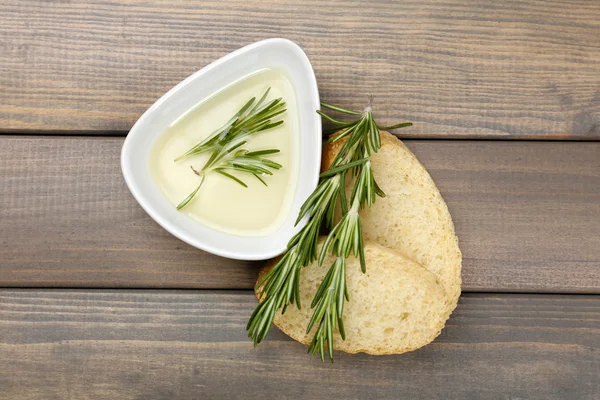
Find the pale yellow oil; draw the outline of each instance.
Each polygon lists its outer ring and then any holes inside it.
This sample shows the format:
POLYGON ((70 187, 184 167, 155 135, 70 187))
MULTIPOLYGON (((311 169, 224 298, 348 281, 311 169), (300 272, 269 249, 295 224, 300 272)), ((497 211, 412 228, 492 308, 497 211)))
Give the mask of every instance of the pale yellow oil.
POLYGON ((190 165, 199 171, 207 160, 209 154, 201 155, 175 162, 174 160, 224 124, 252 97, 260 98, 267 88, 271 88, 268 100, 283 97, 287 105, 287 111, 276 119, 282 118, 284 122, 281 126, 253 135, 243 147, 249 150, 277 148, 281 152, 267 157, 282 165, 282 169, 274 171, 273 175, 262 176, 268 186, 264 185, 252 175, 233 173, 247 184, 247 188, 217 173, 208 174, 200 190, 191 202, 180 211, 200 223, 217 230, 232 234, 247 236, 265 236, 271 234, 282 225, 289 211, 294 195, 298 172, 298 138, 299 124, 295 91, 291 82, 282 70, 266 69, 257 72, 213 95, 182 115, 158 138, 152 149, 149 164, 155 182, 174 208, 197 187, 201 178, 192 172, 190 165))

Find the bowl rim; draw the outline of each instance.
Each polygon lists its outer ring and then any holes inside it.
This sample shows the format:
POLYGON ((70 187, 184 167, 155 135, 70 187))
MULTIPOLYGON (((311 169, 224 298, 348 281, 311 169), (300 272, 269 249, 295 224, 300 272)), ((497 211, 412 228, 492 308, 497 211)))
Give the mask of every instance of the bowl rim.
MULTIPOLYGON (((164 229, 179 239, 192 246, 210 253, 226 258, 251 261, 269 259, 281 254, 287 248, 287 244, 268 251, 262 251, 258 249, 253 253, 233 248, 216 247, 186 232, 174 222, 170 220, 152 207, 146 199, 141 188, 137 183, 132 171, 130 154, 132 151, 128 133, 125 139, 121 152, 121 166, 122 174, 127 185, 134 198, 149 216, 164 229)), ((294 52, 303 65, 303 69, 309 72, 309 81, 302 83, 310 85, 309 92, 316 94, 313 96, 315 110, 320 109, 320 101, 317 83, 313 68, 307 56, 298 44, 288 39, 282 38, 271 38, 255 42, 229 53, 195 72, 170 89, 151 105, 138 119, 131 128, 130 133, 139 125, 143 124, 146 119, 166 102, 183 87, 208 72, 217 68, 232 59, 263 46, 282 45, 287 47, 294 52)), ((307 176, 302 179, 307 179, 311 187, 316 188, 319 178, 319 172, 313 176, 307 176)), ((315 153, 320 165, 322 141, 319 139, 316 144, 315 153)), ((261 237, 266 240, 278 233, 279 229, 268 235, 261 237)), ((300 228, 306 224, 306 217, 296 227, 300 228)), ((238 236, 230 234, 219 232, 226 236, 238 236)), ((321 122, 319 117, 317 117, 319 128, 321 122)), ((204 226, 204 227, 214 232, 214 229, 204 226)), ((302 175, 301 168, 298 173, 302 175)), ((290 209, 290 213, 295 210, 290 209)))

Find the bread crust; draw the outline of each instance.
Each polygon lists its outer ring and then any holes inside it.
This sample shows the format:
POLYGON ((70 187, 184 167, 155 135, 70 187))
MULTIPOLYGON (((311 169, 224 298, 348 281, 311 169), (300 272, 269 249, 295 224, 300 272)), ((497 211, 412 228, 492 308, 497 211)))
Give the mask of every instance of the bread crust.
MULTIPOLYGON (((422 302, 431 301, 430 307, 423 311, 434 323, 427 326, 426 332, 414 330, 405 332, 410 340, 404 340, 400 337, 397 342, 378 345, 359 335, 342 340, 336 336, 336 349, 350 353, 363 352, 376 355, 398 354, 414 350, 428 344, 438 336, 456 305, 460 294, 462 258, 450 213, 437 187, 424 167, 404 144, 390 133, 381 131, 381 150, 371 158, 376 180, 386 194, 385 198, 379 198, 373 207, 361 211, 361 223, 367 251, 367 269, 371 264, 377 272, 393 277, 396 272, 401 273, 412 286, 405 286, 405 293, 418 285, 418 291, 425 291, 428 295, 422 298, 422 302), (386 261, 381 265, 372 260, 374 254, 381 254, 386 261), (411 224, 408 217, 416 218, 417 223, 411 224), (416 215, 410 215, 413 207, 416 215)), ((290 306, 285 315, 277 314, 274 322, 285 334, 308 346, 312 338, 312 333, 306 334, 305 330, 311 311, 308 305, 317 287, 303 287, 300 293, 305 297, 302 311, 290 306)), ((322 171, 330 166, 345 140, 324 145, 322 160, 322 171)), ((329 265, 327 260, 322 267, 312 265, 302 269, 301 285, 305 284, 305 278, 317 268, 324 274, 329 265)), ((259 273, 257 285, 278 260, 274 259, 268 262, 259 273)), ((362 279, 353 269, 347 268, 349 290, 352 283, 362 279)), ((351 324, 358 320, 347 305, 344 320, 350 319, 351 324)), ((377 326, 383 331, 397 326, 386 326, 384 322, 377 326)), ((400 292, 397 299, 399 304, 407 294, 400 292)), ((361 297, 363 292, 355 291, 355 297, 361 297)), ((347 335, 350 326, 345 322, 347 335)), ((397 328, 402 330, 402 323, 398 323, 397 328)), ((392 309, 391 313, 404 311, 392 309)), ((353 182, 348 182, 349 191, 353 182)), ((384 282, 382 290, 388 288, 384 282)), ((349 259, 347 263, 357 262, 349 259)))
MULTIPOLYGON (((361 223, 364 237, 375 242, 393 249, 412 259, 437 275, 444 285, 448 294, 450 310, 456 307, 461 291, 461 279, 462 257, 452 219, 446 204, 433 180, 425 168, 403 142, 388 132, 381 130, 381 148, 371 159, 375 179, 387 197, 378 199, 373 206, 361 211, 361 223), (411 224, 406 218, 411 208, 419 206, 419 216, 427 212, 428 218, 420 218, 420 223, 411 224), (433 248, 426 249, 427 245, 433 248)), ((322 171, 330 166, 346 139, 333 143, 327 143, 323 148, 322 171)), ((347 182, 349 192, 353 182, 347 182)))
MULTIPOLYGON (((365 247, 367 266, 372 272, 372 276, 366 276, 361 272, 358 260, 350 258, 347 265, 347 278, 350 300, 345 305, 345 320, 346 340, 342 340, 337 331, 333 337, 337 350, 353 354, 362 352, 374 355, 399 354, 415 350, 433 341, 440 333, 448 317, 445 290, 433 274, 414 262, 394 251, 374 243, 366 242, 365 247), (373 303, 381 309, 385 308, 385 312, 363 315, 358 311, 361 305, 369 305, 369 300, 365 297, 374 297, 373 303), (398 331, 394 340, 386 340, 383 333, 385 330, 398 331), (394 293, 394 298, 388 302, 386 297, 382 297, 386 289, 394 293), (398 282, 398 287, 383 287, 387 281, 398 282), (362 289, 362 283, 375 287, 362 289), (407 314, 406 321, 401 318, 402 314, 407 314), (425 308, 423 298, 427 300, 428 304, 425 308), (376 284, 375 278, 382 280, 376 284), (370 329, 363 326, 369 324, 370 329)), ((314 282, 320 282, 332 261, 333 257, 328 257, 322 266, 312 264, 302 269, 301 278, 302 309, 298 310, 295 306, 289 307, 285 314, 277 313, 274 322, 279 329, 294 339, 306 345, 310 344, 316 327, 307 335, 305 330, 313 310, 309 306, 316 289, 314 282)), ((277 259, 271 261, 260 271, 257 283, 261 281, 264 276, 276 263, 277 259)), ((321 238, 319 242, 319 248, 325 239, 321 238)))

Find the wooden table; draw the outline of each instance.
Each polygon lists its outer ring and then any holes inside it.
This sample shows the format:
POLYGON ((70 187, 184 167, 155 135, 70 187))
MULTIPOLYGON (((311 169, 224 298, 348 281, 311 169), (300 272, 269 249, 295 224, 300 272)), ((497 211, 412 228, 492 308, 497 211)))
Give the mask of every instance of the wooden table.
POLYGON ((0 3, 0 380, 0 398, 13 399, 329 398, 600 399, 600 3, 596 0, 514 0, 308 1, 97 0, 88 2, 8 0, 0 3), (276 331, 256 350, 246 337, 244 325, 256 302, 250 290, 260 264, 222 259, 195 249, 170 236, 143 212, 129 193, 120 174, 119 153, 126 131, 151 103, 180 80, 219 57, 246 44, 268 37, 287 37, 302 45, 313 63, 323 99, 359 109, 374 94, 376 115, 383 124, 408 119, 416 126, 399 132, 434 177, 452 213, 464 255, 464 296, 441 336, 431 345, 406 355, 378 357, 338 354, 334 366, 305 355, 305 348, 276 331))

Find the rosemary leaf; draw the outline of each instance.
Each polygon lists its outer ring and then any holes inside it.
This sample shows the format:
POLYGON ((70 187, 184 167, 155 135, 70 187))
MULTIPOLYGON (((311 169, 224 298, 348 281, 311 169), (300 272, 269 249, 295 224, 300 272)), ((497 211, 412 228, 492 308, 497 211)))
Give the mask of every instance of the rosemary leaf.
POLYGON ((253 151, 249 152, 245 155, 250 156, 260 156, 274 154, 278 153, 281 151, 278 149, 267 149, 269 150, 253 151))
POLYGON ((331 110, 336 111, 347 114, 354 115, 360 115, 361 113, 334 105, 325 102, 321 102, 321 106, 327 108, 331 110))
POLYGON ((247 188, 248 187, 247 184, 246 184, 238 178, 228 173, 221 169, 215 169, 215 173, 216 172, 224 176, 229 178, 238 183, 242 186, 247 188))
POLYGON ((179 210, 186 206, 193 198, 197 193, 201 187, 204 181, 204 175, 200 183, 193 192, 189 195, 177 206, 177 210, 179 210))
POLYGON ((336 119, 332 117, 331 117, 319 110, 317 110, 317 113, 323 118, 335 124, 340 125, 346 125, 346 123, 342 121, 336 119))
POLYGON ((379 126, 377 127, 381 130, 392 130, 405 127, 409 127, 413 125, 412 123, 408 122, 404 123, 401 123, 389 126, 379 126))
POLYGON ((253 174, 253 176, 255 176, 264 186, 268 186, 266 182, 257 174, 253 174))
POLYGON ((324 178, 335 175, 340 174, 340 173, 352 168, 356 167, 369 161, 369 158, 363 158, 349 163, 334 167, 329 169, 320 175, 320 178, 324 178))

